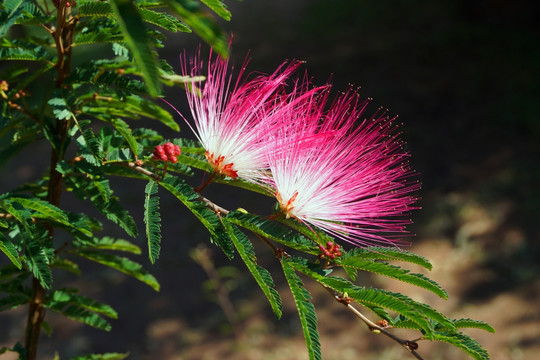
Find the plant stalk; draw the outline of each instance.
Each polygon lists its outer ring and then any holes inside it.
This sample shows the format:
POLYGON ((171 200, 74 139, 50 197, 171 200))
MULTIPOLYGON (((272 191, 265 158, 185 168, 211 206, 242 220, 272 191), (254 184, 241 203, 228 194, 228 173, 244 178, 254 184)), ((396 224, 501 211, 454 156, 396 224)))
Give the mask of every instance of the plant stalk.
MULTIPOLYGON (((57 27, 52 35, 56 44, 57 54, 57 63, 56 65, 58 77, 55 85, 59 88, 65 87, 64 80, 70 72, 71 60, 71 46, 75 22, 66 22, 66 18, 71 18, 71 9, 65 6, 66 1, 60 1, 57 11, 57 27)), ((32 282, 32 299, 29 303, 29 310, 26 328, 25 347, 27 360, 35 360, 37 357, 37 353, 41 328, 46 312, 44 305, 46 294, 46 290, 37 278, 33 277, 32 282)), ((57 120, 55 130, 55 144, 52 144, 51 149, 48 190, 46 200, 51 204, 55 206, 59 206, 63 187, 63 181, 62 174, 55 170, 59 162, 63 160, 65 147, 64 145, 69 127, 69 120, 57 120)), ((48 226, 48 233, 51 243, 54 236, 54 227, 48 226)))

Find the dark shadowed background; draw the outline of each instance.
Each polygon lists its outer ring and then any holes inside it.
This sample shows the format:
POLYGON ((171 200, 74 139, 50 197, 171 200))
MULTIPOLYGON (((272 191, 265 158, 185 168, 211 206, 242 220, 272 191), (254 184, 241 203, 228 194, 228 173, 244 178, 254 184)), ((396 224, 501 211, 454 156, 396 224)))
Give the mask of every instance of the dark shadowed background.
MULTIPOLYGON (((451 299, 444 301, 427 292, 386 279, 363 276, 362 284, 380 286, 425 301, 454 318, 469 317, 490 322, 498 332, 468 331, 486 347, 493 359, 534 359, 540 350, 540 119, 540 5, 532 1, 473 0, 405 1, 317 0, 227 1, 233 16, 231 22, 221 22, 225 30, 233 34, 232 59, 239 66, 250 50, 249 70, 271 72, 286 59, 306 60, 304 68, 317 84, 324 84, 330 77, 336 90, 344 90, 351 83, 361 87, 360 96, 374 98, 370 111, 382 105, 403 122, 403 134, 423 184, 420 204, 423 208, 414 214, 416 236, 409 250, 424 255, 435 264, 430 276, 448 290, 451 299)), ((161 193, 164 232, 161 257, 152 267, 144 255, 140 259, 162 283, 159 294, 126 276, 85 263, 81 280, 59 273, 55 280, 80 286, 85 294, 110 304, 120 312, 110 333, 101 332, 50 314, 48 320, 55 330, 51 337, 42 336, 41 359, 52 359, 56 349, 62 359, 88 352, 130 351, 130 359, 307 359, 299 321, 286 286, 278 271, 275 280, 285 302, 283 319, 276 321, 265 298, 238 259, 231 262, 211 243, 201 225, 168 194, 161 193), (195 247, 212 253, 205 264, 220 273, 236 322, 233 328, 209 287, 207 272, 189 256, 195 247)), ((399 359, 412 357, 390 340, 371 333, 322 290, 308 283, 318 312, 323 359, 399 359)), ((0 177, 0 189, 7 190, 15 184, 37 178, 48 166, 47 144, 39 144, 8 163, 0 177), (19 160, 33 158, 34 164, 19 160)), ((261 197, 213 185, 204 194, 226 208, 242 207, 265 215, 273 202, 261 197)), ((23 338, 25 308, 0 315, 0 348, 23 338)), ((114 188, 142 225, 144 183, 115 182, 114 188)), ((179 55, 185 48, 189 54, 199 42, 195 35, 174 34, 161 52, 179 72, 179 55)), ((467 359, 466 355, 450 345, 420 343, 420 352, 427 359, 467 359)), ((168 91, 167 99, 186 113, 184 92, 179 88, 168 91)), ((256 249, 262 264, 274 269, 280 265, 262 245, 256 249)), ((66 195, 62 205, 81 210, 87 206, 66 195)), ((183 132, 169 137, 187 136, 189 131, 178 116, 183 132)), ((123 236, 108 222, 105 230, 123 236)), ((145 240, 141 237, 138 242, 145 249, 145 240)))

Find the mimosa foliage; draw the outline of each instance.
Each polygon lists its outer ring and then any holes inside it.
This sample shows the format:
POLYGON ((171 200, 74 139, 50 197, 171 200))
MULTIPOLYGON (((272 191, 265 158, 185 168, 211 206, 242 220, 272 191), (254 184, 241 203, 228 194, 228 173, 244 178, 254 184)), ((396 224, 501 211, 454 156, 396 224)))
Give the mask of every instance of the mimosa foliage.
POLYGON ((157 192, 157 186, 154 181, 150 181, 147 185, 145 189, 144 216, 144 220, 146 227, 146 236, 148 240, 149 258, 152 264, 159 258, 161 237, 160 229, 159 204, 159 197, 155 195, 157 192))
MULTIPOLYGON (((442 341, 458 347, 476 359, 488 359, 488 355, 478 342, 461 332, 462 328, 476 328, 494 332, 489 324, 473 319, 451 319, 431 307, 403 294, 356 284, 358 272, 383 276, 414 285, 445 299, 449 296, 442 287, 423 273, 414 273, 398 264, 415 265, 431 271, 431 262, 420 256, 400 249, 377 247, 353 249, 332 260, 322 257, 319 246, 335 240, 324 232, 278 214, 266 218, 242 209, 230 211, 201 196, 184 178, 212 171, 205 157, 205 151, 197 141, 182 138, 166 139, 154 129, 140 127, 142 118, 178 133, 180 127, 169 108, 157 99, 165 86, 183 86, 192 79, 179 73, 155 52, 172 33, 195 33, 222 55, 227 55, 229 41, 216 23, 217 16, 228 21, 232 15, 221 0, 160 0, 151 2, 126 0, 79 0, 78 5, 68 7, 66 1, 41 3, 28 0, 6 0, 0 6, 0 59, 7 65, 2 68, 0 91, 0 168, 34 143, 47 144, 51 153, 32 155, 51 166, 41 177, 0 195, 0 312, 38 303, 45 309, 102 330, 111 330, 109 319, 117 319, 117 313, 112 307, 85 295, 84 291, 66 286, 56 273, 64 271, 76 276, 84 276, 78 261, 85 259, 126 274, 159 291, 158 280, 134 258, 144 252, 132 241, 139 236, 137 220, 131 215, 114 189, 112 178, 133 182, 139 189, 144 210, 143 222, 149 260, 157 267, 162 246, 161 220, 158 190, 168 193, 189 211, 185 221, 197 220, 228 258, 243 262, 278 318, 283 317, 282 302, 272 276, 285 279, 294 299, 310 359, 321 359, 316 309, 304 284, 306 280, 322 286, 339 302, 372 311, 372 317, 386 320, 391 327, 408 329, 415 334, 410 337, 442 341), (269 273, 258 260, 253 241, 264 243, 280 265, 284 276, 269 273), (165 163, 152 158, 153 149, 169 140, 182 150, 175 163, 165 163), (86 212, 76 212, 60 201, 60 194, 69 192, 92 208, 86 212), (129 239, 114 238, 103 233, 103 223, 108 221, 119 227, 129 239), (43 296, 36 301, 36 291, 43 288, 43 296)), ((216 175, 214 182, 269 196, 266 188, 244 181, 216 175)), ((79 355, 72 360, 113 360, 127 358, 127 353, 79 355)), ((0 349, 0 353, 18 351, 23 359, 28 350, 18 343, 12 347, 0 349)), ((49 334, 54 330, 44 321, 39 326, 49 334)))

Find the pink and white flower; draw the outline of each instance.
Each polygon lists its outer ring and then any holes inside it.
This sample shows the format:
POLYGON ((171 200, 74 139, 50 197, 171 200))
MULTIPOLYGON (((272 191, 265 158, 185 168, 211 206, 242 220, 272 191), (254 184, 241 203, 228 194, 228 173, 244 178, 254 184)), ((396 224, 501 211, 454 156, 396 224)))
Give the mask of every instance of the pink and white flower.
POLYGON ((203 70, 204 65, 199 56, 195 56, 190 62, 190 70, 188 71, 187 62, 184 56, 182 67, 183 75, 194 77, 206 76, 205 82, 193 81, 186 86, 187 96, 194 122, 195 128, 186 120, 189 125, 206 151, 206 157, 214 172, 234 178, 240 178, 254 183, 260 178, 261 172, 267 169, 266 154, 269 150, 269 144, 261 141, 260 132, 274 126, 265 121, 268 117, 260 116, 260 112, 273 112, 272 108, 280 103, 274 99, 286 80, 298 66, 299 62, 283 63, 272 75, 260 75, 248 81, 242 79, 247 62, 245 62, 235 82, 228 72, 228 61, 218 57, 213 60, 211 52, 206 71, 203 70))
POLYGON ((270 152, 266 154, 272 176, 265 179, 266 186, 273 191, 284 215, 318 228, 338 238, 357 245, 387 245, 404 243, 398 238, 406 232, 404 226, 411 222, 407 216, 417 198, 410 194, 419 188, 419 183, 411 180, 412 171, 407 164, 409 155, 404 148, 404 143, 399 139, 398 126, 381 111, 362 120, 369 100, 360 102, 356 93, 350 90, 338 97, 327 112, 323 112, 328 99, 327 92, 298 100, 302 97, 296 92, 291 95, 293 106, 284 106, 273 116, 280 116, 282 125, 267 138, 279 151, 270 152))

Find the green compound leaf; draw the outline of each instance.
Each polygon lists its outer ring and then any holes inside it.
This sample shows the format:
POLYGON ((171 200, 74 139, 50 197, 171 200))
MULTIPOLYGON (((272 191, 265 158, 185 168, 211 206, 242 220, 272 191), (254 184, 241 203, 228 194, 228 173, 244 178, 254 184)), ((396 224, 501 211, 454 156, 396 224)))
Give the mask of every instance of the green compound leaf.
POLYGON ((151 41, 136 5, 131 0, 112 0, 110 3, 116 19, 124 35, 127 44, 134 58, 136 64, 143 74, 150 95, 158 97, 160 84, 159 79, 158 64, 151 45, 151 41))
POLYGON ((111 123, 115 128, 124 138, 128 144, 135 157, 138 155, 138 145, 136 140, 132 133, 132 130, 126 122, 119 118, 115 118, 111 120, 111 123))
POLYGON ((206 204, 202 201, 199 195, 193 191, 193 189, 182 180, 172 176, 167 175, 159 184, 167 190, 184 204, 210 232, 211 238, 223 251, 231 260, 234 255, 234 247, 227 233, 223 227, 221 220, 216 214, 215 212, 208 208, 206 204))
POLYGON ((124 37, 121 33, 106 32, 100 29, 96 29, 95 31, 88 31, 83 33, 79 33, 74 39, 73 44, 74 47, 80 45, 92 44, 101 43, 116 43, 124 41, 124 37))
POLYGON ((444 299, 448 298, 447 292, 443 289, 434 281, 419 273, 410 273, 409 270, 383 262, 368 260, 360 260, 354 257, 350 257, 340 262, 343 267, 351 267, 358 270, 368 271, 374 273, 412 284, 433 292, 444 299))
MULTIPOLYGON (((115 198, 111 197, 111 199, 107 202, 103 208, 99 209, 107 218, 115 223, 121 227, 126 233, 132 237, 136 237, 138 232, 135 222, 127 210, 125 210, 115 198)), ((95 203, 96 207, 100 204, 95 203)))
POLYGON ((106 353, 102 354, 91 354, 80 356, 73 357, 68 360, 121 360, 127 358, 129 355, 129 353, 106 353))
POLYGON ((301 272, 327 287, 332 289, 341 294, 347 293, 347 296, 359 303, 371 309, 374 307, 384 308, 395 312, 404 316, 417 324, 420 329, 424 332, 424 336, 429 339, 433 339, 434 327, 433 321, 448 329, 455 331, 455 327, 451 320, 429 306, 415 301, 404 295, 380 289, 360 287, 342 278, 336 277, 324 276, 320 270, 320 266, 308 263, 306 259, 296 258, 291 258, 290 263, 297 270, 301 272))
POLYGON ((319 340, 319 335, 317 329, 317 319, 314 306, 309 300, 311 299, 309 292, 305 289, 301 280, 296 274, 291 262, 286 258, 281 258, 281 264, 288 284, 292 292, 299 315, 307 347, 309 358, 311 360, 321 360, 321 348, 319 340))
POLYGON ((495 333, 495 329, 489 324, 485 322, 477 320, 475 320, 467 318, 463 318, 461 319, 453 320, 453 323, 456 328, 473 328, 480 329, 493 333, 495 333))
POLYGON ((74 242, 75 247, 81 250, 93 250, 97 249, 102 250, 106 250, 119 251, 131 253, 139 255, 141 254, 141 250, 138 246, 133 244, 130 242, 123 239, 116 239, 111 237, 95 238, 95 237, 90 239, 84 238, 77 238, 74 242))
POLYGON ((207 12, 197 7, 198 3, 181 0, 166 0, 164 1, 169 7, 169 8, 181 18, 185 24, 195 32, 219 54, 223 56, 227 56, 228 43, 225 35, 219 27, 207 13, 207 12))
POLYGON ((65 224, 68 222, 68 217, 62 210, 55 206, 45 201, 27 198, 15 197, 9 197, 9 201, 17 202, 25 208, 34 211, 33 216, 36 217, 47 219, 60 223, 65 224))
MULTIPOLYGON (((176 18, 165 13, 150 10, 142 7, 138 7, 139 14, 140 14, 143 21, 160 27, 173 32, 183 31, 181 32, 191 32, 188 26, 184 24, 176 18)), ((79 6, 79 15, 87 17, 105 17, 114 18, 114 13, 110 4, 105 2, 87 2, 79 6)))
POLYGON ((18 19, 22 17, 24 8, 28 3, 28 1, 20 0, 5 0, 3 3, 3 10, 1 14, 2 18, 2 23, 0 27, 0 36, 4 36, 13 24, 15 24, 18 19))
POLYGON ((41 285, 46 289, 49 289, 52 282, 52 275, 51 270, 49 266, 50 262, 45 249, 39 242, 38 239, 26 239, 26 249, 24 262, 26 263, 29 269, 33 274, 35 278, 39 280, 41 285))
POLYGON ((417 324, 416 322, 412 321, 401 315, 398 315, 397 319, 392 322, 391 322, 393 327, 396 328, 401 328, 422 331, 422 327, 417 324))
POLYGON ((222 1, 218 0, 201 0, 201 1, 214 11, 217 14, 224 19, 228 21, 230 21, 231 17, 231 13, 227 10, 225 5, 222 1))
POLYGON ((96 1, 89 1, 83 3, 78 6, 78 12, 79 16, 84 17, 110 17, 114 16, 113 10, 110 4, 106 2, 96 1))
POLYGON ((127 95, 121 99, 111 98, 107 100, 93 100, 85 104, 82 109, 86 115, 91 115, 103 121, 112 122, 106 116, 113 119, 117 119, 119 117, 135 119, 145 117, 159 121, 170 128, 175 131, 180 131, 180 127, 171 114, 167 111, 153 102, 136 95, 127 95))
MULTIPOLYGON (((99 67, 94 63, 87 64, 75 67, 72 73, 66 78, 66 82, 72 84, 88 84, 96 90, 99 90, 105 87, 109 87, 126 95, 128 94, 135 93, 146 94, 148 92, 144 85, 144 83, 139 80, 119 74, 115 69, 104 69, 99 67)), ((83 112, 85 112, 85 108, 83 105, 83 112)))
POLYGON ((11 241, 5 237, 1 232, 0 234, 0 249, 11 261, 18 269, 22 269, 22 265, 19 259, 19 254, 17 250, 11 241))
POLYGON ((160 286, 155 277, 143 269, 141 265, 127 258, 96 251, 74 249, 72 252, 80 256, 117 270, 135 278, 153 288, 154 290, 159 291, 160 286))
POLYGON ((11 41, 4 37, 0 37, 0 60, 15 60, 38 61, 49 61, 50 56, 48 52, 41 46, 36 44, 29 41, 19 40, 18 39, 11 41))
POLYGON ((161 235, 160 222, 161 220, 159 212, 159 197, 154 195, 158 193, 158 185, 152 179, 145 188, 144 214, 145 230, 148 243, 149 258, 152 264, 159 258, 160 250, 161 235))
POLYGON ((78 289, 70 288, 66 288, 52 291, 47 297, 45 305, 49 308, 59 311, 67 305, 74 305, 96 313, 114 319, 118 318, 117 312, 110 306, 85 296, 77 295, 78 289))
POLYGON ((288 229, 275 222, 268 220, 257 215, 251 214, 241 210, 237 210, 235 211, 231 211, 226 217, 227 220, 233 223, 251 231, 259 235, 287 246, 300 251, 313 254, 318 254, 319 250, 315 243, 302 235, 294 234, 288 229))
POLYGON ((182 32, 191 32, 191 29, 186 25, 173 16, 163 13, 150 10, 149 9, 139 8, 139 10, 142 20, 170 31, 175 32, 181 31, 182 32))
POLYGON ((50 308, 55 311, 70 319, 80 322, 101 330, 110 331, 112 327, 106 320, 95 313, 75 304, 68 304, 62 307, 58 304, 57 308, 51 306, 50 308))
POLYGON ((89 127, 83 130, 77 121, 76 123, 84 141, 77 140, 78 142, 84 150, 87 150, 91 154, 93 158, 89 157, 84 157, 95 165, 99 165, 103 160, 102 145, 98 139, 95 135, 91 127, 89 127))
POLYGON ((485 349, 475 340, 468 336, 460 332, 454 332, 449 331, 445 332, 437 332, 433 335, 435 340, 445 342, 453 345, 459 348, 477 360, 488 360, 490 359, 489 355, 485 349))
POLYGON ((375 247, 368 247, 364 248, 356 248, 343 255, 340 263, 344 266, 358 260, 397 260, 417 264, 429 270, 433 269, 431 263, 425 257, 397 248, 375 247))
POLYGON ((268 299, 273 310, 278 319, 282 314, 282 302, 278 292, 275 289, 274 283, 270 273, 264 268, 258 265, 253 246, 249 240, 238 228, 224 219, 223 223, 238 253, 265 295, 268 299))
POLYGON ((64 175, 71 174, 88 174, 93 176, 65 176, 66 187, 77 195, 80 199, 87 199, 103 214, 110 220, 118 225, 129 235, 133 237, 137 236, 137 228, 135 222, 127 210, 122 207, 117 199, 109 194, 110 198, 105 202, 103 192, 104 189, 102 181, 107 180, 99 176, 99 170, 91 165, 81 163, 74 165, 69 165, 63 161, 57 166, 57 170, 64 175))
MULTIPOLYGON (((46 219, 63 225, 69 227, 76 227, 69 221, 68 214, 63 211, 59 208, 53 205, 48 202, 41 200, 27 198, 15 197, 10 197, 9 200, 17 203, 30 210, 33 210, 32 216, 35 218, 46 219)), ((78 228, 78 230, 87 235, 91 235, 91 232, 83 228, 78 228)))

